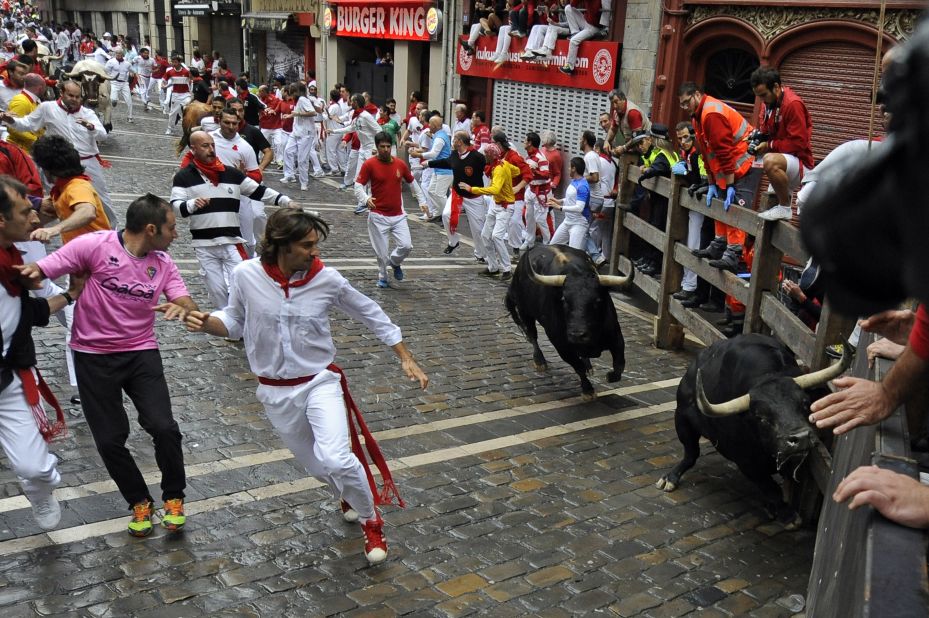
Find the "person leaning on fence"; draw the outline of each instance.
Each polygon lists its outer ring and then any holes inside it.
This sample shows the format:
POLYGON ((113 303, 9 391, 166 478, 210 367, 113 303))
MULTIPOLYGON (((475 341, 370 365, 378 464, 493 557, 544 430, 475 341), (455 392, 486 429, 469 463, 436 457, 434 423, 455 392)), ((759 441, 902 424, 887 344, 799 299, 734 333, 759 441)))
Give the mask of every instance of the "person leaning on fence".
POLYGON ((763 157, 764 172, 769 181, 768 194, 776 194, 778 204, 758 215, 763 219, 771 221, 791 218, 792 214, 790 204, 792 191, 799 187, 805 172, 811 170, 814 165, 811 147, 812 121, 809 112, 801 98, 789 87, 782 86, 779 71, 769 67, 758 67, 750 77, 750 83, 755 94, 763 103, 759 118, 759 129, 765 140, 755 146, 754 153, 763 157))
MULTIPOLYGON (((736 110, 717 99, 704 93, 694 82, 684 82, 678 92, 680 107, 691 114, 696 137, 709 173, 709 188, 706 199, 707 206, 711 208, 714 198, 723 198, 723 207, 727 212, 733 203, 751 208, 762 170, 753 168, 754 157, 749 154, 747 139, 753 128, 736 110)), ((709 246, 693 253, 698 257, 710 259, 709 265, 736 273, 742 258, 746 234, 742 229, 716 221, 716 236, 709 246)))
MULTIPOLYGON (((631 145, 637 147, 642 159, 642 170, 639 179, 639 184, 648 179, 658 177, 670 178, 672 171, 672 166, 678 162, 678 158, 669 139, 667 126, 657 123, 652 125, 650 132, 640 131, 635 134, 631 145)), ((665 230, 667 218, 668 198, 657 192, 651 192, 650 198, 651 208, 649 223, 660 230, 665 230)), ((651 276, 661 275, 661 254, 657 249, 651 248, 648 255, 652 256, 646 260, 644 265, 639 268, 642 273, 651 276)))
MULTIPOLYGON (((678 151, 679 161, 672 165, 672 173, 681 179, 689 194, 693 197, 698 190, 707 188, 706 171, 702 156, 696 147, 694 130, 690 122, 682 121, 676 125, 676 133, 679 146, 678 151)), ((700 281, 694 271, 685 268, 680 290, 672 295, 686 308, 694 308, 708 300, 709 285, 704 281, 700 281)), ((688 224, 687 247, 692 250, 700 249, 706 220, 702 212, 691 209, 688 213, 688 224)))

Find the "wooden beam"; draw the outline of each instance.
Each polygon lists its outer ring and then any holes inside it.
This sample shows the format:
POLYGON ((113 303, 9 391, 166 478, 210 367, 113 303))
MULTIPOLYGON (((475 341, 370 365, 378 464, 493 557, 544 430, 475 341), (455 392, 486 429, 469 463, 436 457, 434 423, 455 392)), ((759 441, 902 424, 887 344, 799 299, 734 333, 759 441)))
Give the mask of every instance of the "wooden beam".
POLYGON ((707 346, 720 340, 725 339, 725 336, 712 324, 697 312, 683 307, 679 300, 671 298, 669 305, 669 311, 681 325, 691 332, 694 336, 707 346))
POLYGON ((815 337, 812 331, 795 315, 771 293, 765 293, 762 298, 761 305, 761 317, 777 338, 790 348, 801 362, 810 368, 814 356, 815 344, 815 337))
POLYGON ((809 256, 808 252, 802 242, 801 236, 799 228, 795 227, 786 221, 779 221, 775 227, 772 236, 772 243, 786 255, 791 257, 801 263, 805 263, 809 256))
MULTIPOLYGON (((656 347, 664 349, 679 349, 683 346, 684 332, 680 324, 669 311, 669 302, 672 294, 680 288, 684 268, 674 259, 673 248, 677 242, 687 242, 689 211, 679 206, 681 193, 686 193, 679 177, 673 177, 671 195, 668 206, 665 239, 665 244, 661 247, 662 255, 662 275, 660 295, 658 299, 657 316, 654 339, 656 347)), ((667 182, 665 178, 660 179, 667 182)))
POLYGON ((665 241, 665 233, 651 225, 636 215, 627 212, 624 221, 624 227, 641 238, 646 242, 660 251, 664 249, 665 241))
POLYGON ((748 300, 749 290, 749 283, 730 272, 710 267, 706 260, 693 256, 691 250, 681 243, 676 243, 674 250, 674 259, 684 267, 694 271, 699 276, 715 287, 732 296, 744 304, 748 300))
POLYGON ((751 283, 747 302, 745 302, 745 326, 746 332, 762 332, 765 326, 760 312, 762 296, 767 292, 776 291, 783 252, 771 243, 771 239, 776 222, 765 222, 762 226, 760 234, 756 236, 751 273, 751 283))

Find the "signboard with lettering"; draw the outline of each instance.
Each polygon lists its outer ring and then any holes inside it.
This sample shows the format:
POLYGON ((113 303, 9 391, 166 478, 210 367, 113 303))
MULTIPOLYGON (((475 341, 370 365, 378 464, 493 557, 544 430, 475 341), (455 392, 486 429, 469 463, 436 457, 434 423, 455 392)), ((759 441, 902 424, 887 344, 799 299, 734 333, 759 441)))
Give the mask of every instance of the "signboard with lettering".
POLYGON ((456 72, 464 75, 606 91, 614 87, 619 69, 619 43, 604 41, 586 41, 581 43, 574 72, 568 76, 559 70, 566 62, 569 43, 568 39, 559 39, 551 56, 533 61, 522 60, 520 56, 525 50, 525 38, 515 38, 511 40, 509 50, 501 64, 495 61, 497 37, 480 36, 474 46, 474 55, 468 54, 460 44, 468 38, 464 34, 460 39, 457 51, 456 72))
POLYGON ((435 40, 441 31, 442 21, 442 12, 427 3, 421 5, 411 4, 394 5, 376 2, 339 2, 338 4, 327 8, 324 14, 324 26, 327 19, 338 36, 343 36, 400 40, 427 41, 435 40))

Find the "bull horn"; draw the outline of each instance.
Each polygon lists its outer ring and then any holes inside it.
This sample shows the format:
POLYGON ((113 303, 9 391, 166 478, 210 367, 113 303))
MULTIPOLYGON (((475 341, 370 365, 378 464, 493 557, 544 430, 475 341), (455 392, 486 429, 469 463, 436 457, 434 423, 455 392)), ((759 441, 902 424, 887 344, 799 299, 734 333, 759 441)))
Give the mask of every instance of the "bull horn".
POLYGON ((563 287, 566 279, 566 275, 540 275, 535 272, 530 260, 527 259, 526 262, 529 268, 529 278, 536 283, 540 285, 554 287, 563 287))
POLYGON ((698 369, 696 379, 696 390, 697 404, 700 412, 709 417, 724 417, 729 416, 743 412, 749 409, 750 403, 750 395, 746 394, 726 402, 715 404, 710 403, 707 398, 703 388, 702 373, 702 369, 698 369))
POLYGON ((621 287, 626 285, 632 281, 634 276, 635 269, 631 270, 629 275, 625 276, 607 275, 598 275, 600 285, 604 287, 621 287))
POLYGON ((846 340, 843 346, 843 354, 841 360, 829 366, 814 372, 792 378, 801 389, 808 389, 824 385, 829 381, 845 372, 851 364, 853 358, 852 347, 846 340))

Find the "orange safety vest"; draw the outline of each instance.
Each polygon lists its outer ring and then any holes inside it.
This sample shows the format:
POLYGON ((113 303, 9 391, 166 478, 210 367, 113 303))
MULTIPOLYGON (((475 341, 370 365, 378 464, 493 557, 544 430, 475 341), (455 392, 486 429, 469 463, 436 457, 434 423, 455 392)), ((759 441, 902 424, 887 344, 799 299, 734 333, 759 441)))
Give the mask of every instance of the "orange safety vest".
POLYGON ((736 110, 717 99, 708 95, 704 95, 699 120, 693 123, 696 135, 703 152, 705 164, 717 185, 725 188, 725 173, 720 168, 716 153, 710 150, 707 137, 702 130, 706 117, 710 114, 721 114, 732 129, 736 152, 736 169, 734 175, 736 179, 742 177, 751 169, 754 159, 748 152, 748 137, 754 129, 736 110))

